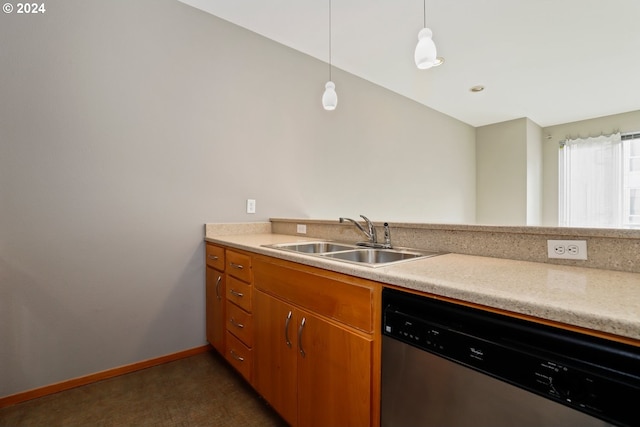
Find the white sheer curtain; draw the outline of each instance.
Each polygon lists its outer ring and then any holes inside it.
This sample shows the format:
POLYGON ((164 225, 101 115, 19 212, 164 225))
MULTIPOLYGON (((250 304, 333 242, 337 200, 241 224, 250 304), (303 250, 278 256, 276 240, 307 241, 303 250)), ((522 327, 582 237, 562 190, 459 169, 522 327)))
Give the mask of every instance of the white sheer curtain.
POLYGON ((622 217, 622 144, 620 132, 612 135, 569 140, 565 142, 559 157, 560 161, 559 169, 560 197, 559 205, 560 209, 560 226, 587 227, 621 227, 622 217))

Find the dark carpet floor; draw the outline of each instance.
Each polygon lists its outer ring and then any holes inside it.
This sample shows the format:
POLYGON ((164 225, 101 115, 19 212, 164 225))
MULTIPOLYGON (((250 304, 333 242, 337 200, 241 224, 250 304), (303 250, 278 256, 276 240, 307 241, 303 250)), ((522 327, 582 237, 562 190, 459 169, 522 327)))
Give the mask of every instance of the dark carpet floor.
POLYGON ((207 352, 169 363, 87 385, 0 409, 0 427, 47 426, 240 426, 286 426, 286 424, 216 352, 207 352))

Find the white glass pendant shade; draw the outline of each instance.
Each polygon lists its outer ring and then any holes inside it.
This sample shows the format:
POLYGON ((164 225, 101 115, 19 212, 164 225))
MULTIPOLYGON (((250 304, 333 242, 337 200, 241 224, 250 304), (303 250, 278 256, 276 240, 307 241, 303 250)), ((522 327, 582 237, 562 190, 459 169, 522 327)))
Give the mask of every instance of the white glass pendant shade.
POLYGON ((424 28, 419 32, 418 39, 418 43, 416 47, 414 57, 417 68, 422 69, 427 69, 433 67, 438 61, 436 47, 432 38, 432 31, 428 28, 424 28))
POLYGON ((325 110, 333 110, 336 108, 338 100, 336 91, 335 90, 335 85, 332 81, 328 81, 325 86, 325 90, 322 99, 322 103, 325 110))

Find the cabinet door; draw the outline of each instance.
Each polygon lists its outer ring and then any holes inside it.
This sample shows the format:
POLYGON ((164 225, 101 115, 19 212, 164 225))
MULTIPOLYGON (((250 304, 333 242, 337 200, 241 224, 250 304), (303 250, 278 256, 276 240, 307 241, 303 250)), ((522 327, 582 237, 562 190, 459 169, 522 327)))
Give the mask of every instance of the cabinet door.
POLYGON ((207 265, 206 270, 206 336, 207 340, 216 350, 222 354, 225 352, 224 346, 225 332, 225 315, 224 311, 225 303, 225 274, 207 265))
POLYGON ((256 290, 254 294, 254 387, 285 420, 292 426, 297 426, 297 386, 296 382, 297 344, 297 320, 295 311, 289 305, 262 292, 256 290))
POLYGON ((301 349, 298 353, 298 399, 299 405, 298 426, 371 426, 371 404, 372 382, 371 366, 373 351, 372 340, 307 312, 301 311, 298 326, 303 322, 302 330, 299 335, 301 349))

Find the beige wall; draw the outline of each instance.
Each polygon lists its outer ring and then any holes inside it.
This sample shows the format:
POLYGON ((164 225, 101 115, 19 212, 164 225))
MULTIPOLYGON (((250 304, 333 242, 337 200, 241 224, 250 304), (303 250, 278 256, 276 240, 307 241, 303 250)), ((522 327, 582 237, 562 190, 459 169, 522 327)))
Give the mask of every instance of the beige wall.
POLYGON ((475 146, 473 128, 341 71, 333 70, 340 101, 336 112, 324 112, 320 101, 326 78, 327 65, 173 0, 63 0, 47 3, 47 13, 37 16, 0 15, 0 195, 0 396, 171 353, 204 344, 204 284, 203 223, 257 221, 275 217, 326 217, 367 215, 374 221, 471 222, 475 219, 475 146), (244 212, 246 198, 257 199, 257 215, 244 212))
POLYGON ((526 190, 527 192, 526 225, 531 226, 537 226, 542 225, 543 184, 543 163, 542 140, 542 128, 528 118, 526 124, 526 153, 527 165, 526 190))
POLYGON ((527 224, 528 203, 528 145, 527 140, 529 119, 524 118, 496 124, 488 125, 476 128, 476 195, 477 199, 476 220, 478 224, 499 225, 522 225, 527 224))

